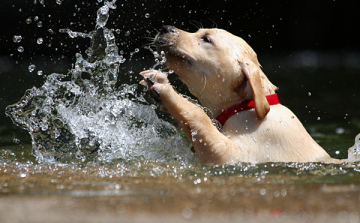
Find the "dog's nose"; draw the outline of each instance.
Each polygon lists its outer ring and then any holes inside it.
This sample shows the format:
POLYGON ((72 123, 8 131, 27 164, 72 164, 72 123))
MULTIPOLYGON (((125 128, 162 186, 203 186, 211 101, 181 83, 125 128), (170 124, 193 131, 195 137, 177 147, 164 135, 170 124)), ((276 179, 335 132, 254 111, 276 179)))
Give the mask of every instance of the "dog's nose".
POLYGON ((174 33, 176 32, 176 28, 172 26, 168 25, 164 25, 161 30, 160 33, 163 34, 170 33, 174 33))

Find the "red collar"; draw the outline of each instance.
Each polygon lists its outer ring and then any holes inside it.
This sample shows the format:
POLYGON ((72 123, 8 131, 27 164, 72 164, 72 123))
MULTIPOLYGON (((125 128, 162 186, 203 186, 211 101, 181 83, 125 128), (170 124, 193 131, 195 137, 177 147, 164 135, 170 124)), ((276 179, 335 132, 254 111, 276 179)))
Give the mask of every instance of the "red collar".
MULTIPOLYGON (((255 108, 255 104, 254 100, 247 100, 233 106, 227 109, 217 116, 216 120, 218 120, 222 126, 223 125, 224 125, 229 118, 233 115, 239 112, 255 108)), ((273 105, 280 104, 279 99, 277 94, 275 93, 276 94, 266 95, 269 105, 273 105)))

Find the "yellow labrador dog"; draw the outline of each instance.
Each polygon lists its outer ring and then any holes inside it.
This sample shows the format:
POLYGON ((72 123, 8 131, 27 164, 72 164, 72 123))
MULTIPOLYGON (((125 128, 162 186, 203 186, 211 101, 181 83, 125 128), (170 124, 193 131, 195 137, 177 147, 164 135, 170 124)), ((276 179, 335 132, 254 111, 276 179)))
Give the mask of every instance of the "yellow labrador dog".
POLYGON ((199 107, 178 94, 170 84, 165 73, 155 70, 147 70, 140 73, 144 78, 139 84, 147 86, 160 101, 163 109, 173 116, 192 143, 201 163, 227 164, 238 162, 341 162, 340 160, 332 159, 311 137, 297 118, 290 110, 279 103, 275 90, 277 89, 268 79, 262 71, 255 52, 244 40, 222 29, 201 29, 194 33, 189 33, 171 26, 164 26, 159 34, 155 37, 154 44, 159 52, 164 51, 168 68, 175 71, 181 81, 187 85, 191 93, 196 96, 203 106, 209 109, 222 125, 221 130, 216 127, 212 119, 199 107))

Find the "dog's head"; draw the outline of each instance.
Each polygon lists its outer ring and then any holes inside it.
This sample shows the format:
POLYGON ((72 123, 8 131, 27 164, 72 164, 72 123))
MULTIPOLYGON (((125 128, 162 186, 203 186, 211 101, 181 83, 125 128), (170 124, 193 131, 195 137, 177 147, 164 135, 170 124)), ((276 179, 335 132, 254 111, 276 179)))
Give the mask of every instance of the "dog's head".
POLYGON ((187 85, 191 93, 195 95, 200 101, 205 106, 212 110, 215 115, 219 114, 222 110, 242 101, 252 99, 255 101, 255 106, 256 114, 259 119, 264 119, 270 108, 265 96, 264 95, 274 93, 276 88, 267 78, 261 70, 256 54, 250 46, 242 39, 231 34, 225 30, 217 29, 201 29, 194 33, 189 33, 171 26, 164 26, 161 31, 156 37, 154 43, 158 51, 165 51, 166 65, 178 75, 180 80, 187 85))

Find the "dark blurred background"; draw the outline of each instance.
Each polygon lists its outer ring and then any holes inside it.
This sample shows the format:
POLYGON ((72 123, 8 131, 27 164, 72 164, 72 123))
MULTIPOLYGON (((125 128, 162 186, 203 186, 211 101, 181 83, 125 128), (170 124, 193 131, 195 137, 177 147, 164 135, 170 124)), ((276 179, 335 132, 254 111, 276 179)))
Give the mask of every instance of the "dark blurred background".
MULTIPOLYGON (((138 47, 141 51, 122 66, 121 81, 125 83, 138 83, 136 76, 127 76, 130 70, 135 73, 150 66, 155 63, 151 53, 141 47, 149 43, 148 37, 154 37, 158 29, 164 24, 170 24, 189 31, 196 31, 199 26, 210 28, 215 27, 225 29, 245 39, 255 50, 266 74, 279 89, 281 101, 295 112, 305 124, 309 122, 327 123, 333 121, 343 127, 352 122, 359 122, 360 98, 359 94, 360 72, 360 40, 358 32, 360 21, 359 11, 360 1, 330 0, 277 1, 205 0, 139 0, 135 1, 117 0, 117 9, 111 11, 107 27, 113 29, 117 37, 116 41, 126 57, 138 47)), ((97 9, 104 4, 101 0, 74 1, 66 0, 0 0, 0 84, 0 124, 12 126, 11 120, 4 115, 5 107, 18 101, 26 89, 43 84, 45 76, 53 72, 67 73, 75 59, 75 53, 79 52, 83 53, 89 45, 89 40, 80 38, 70 39, 67 34, 58 32, 62 28, 69 28, 74 31, 88 32, 94 29, 97 9), (14 35, 23 37, 17 44, 13 39, 14 35), (32 73, 28 68, 32 64, 36 66, 32 73), (37 42, 39 38, 43 40, 41 44, 37 42), (38 71, 43 71, 43 75, 38 75, 38 71), (18 52, 21 45, 23 52, 18 52)))

